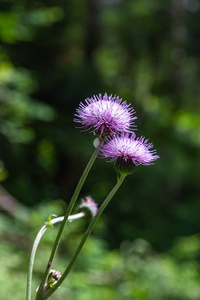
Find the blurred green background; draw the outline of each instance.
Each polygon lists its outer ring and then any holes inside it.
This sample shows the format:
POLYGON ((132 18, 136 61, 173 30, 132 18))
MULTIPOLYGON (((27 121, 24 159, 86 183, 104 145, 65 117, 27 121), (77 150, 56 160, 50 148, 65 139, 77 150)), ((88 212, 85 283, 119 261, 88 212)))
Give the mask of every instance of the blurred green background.
MULTIPOLYGON (((71 275, 52 299, 96 300, 187 300, 200 300, 200 217, 200 174, 200 23, 200 0, 87 0, 29 1, 0 0, 0 196, 0 258, 0 283, 1 299, 25 299, 26 272, 31 248, 35 235, 50 214, 63 214, 81 174, 93 150, 93 135, 79 130, 72 119, 80 101, 99 93, 118 95, 132 105, 137 113, 137 136, 143 135, 153 143, 160 157, 153 166, 146 167, 140 166, 134 175, 128 176, 123 185, 107 208, 87 244, 71 275)), ((116 182, 116 176, 112 165, 98 158, 79 196, 92 195, 99 205, 116 182)), ((54 267, 62 272, 87 225, 87 221, 76 221, 68 226, 54 267)), ((42 241, 36 258, 33 295, 41 277, 45 263, 44 257, 48 259, 49 251, 56 233, 56 228, 49 230, 42 241)))

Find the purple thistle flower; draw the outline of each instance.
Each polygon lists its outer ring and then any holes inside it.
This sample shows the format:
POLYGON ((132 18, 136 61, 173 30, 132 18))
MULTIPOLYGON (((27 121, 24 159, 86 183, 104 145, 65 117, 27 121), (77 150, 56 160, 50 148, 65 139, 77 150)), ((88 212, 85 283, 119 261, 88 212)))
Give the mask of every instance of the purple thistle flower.
POLYGON ((119 99, 119 97, 112 97, 112 95, 109 96, 105 93, 103 97, 100 93, 99 96, 93 96, 93 98, 88 98, 85 100, 85 104, 81 102, 76 112, 74 120, 75 122, 80 123, 85 130, 91 130, 92 132, 99 133, 104 136, 113 135, 117 133, 123 132, 127 132, 131 133, 133 129, 132 129, 134 121, 138 117, 134 117, 134 109, 130 105, 126 103, 126 101, 122 102, 122 99, 119 99))
POLYGON ((128 133, 124 133, 120 136, 116 136, 112 139, 106 139, 109 141, 101 148, 101 157, 108 159, 110 162, 114 161, 117 169, 123 172, 130 171, 131 174, 134 168, 140 164, 145 165, 151 165, 153 161, 154 161, 160 157, 156 154, 156 150, 152 150, 153 144, 148 142, 148 140, 143 137, 136 138, 136 136, 134 133, 130 135, 128 133))

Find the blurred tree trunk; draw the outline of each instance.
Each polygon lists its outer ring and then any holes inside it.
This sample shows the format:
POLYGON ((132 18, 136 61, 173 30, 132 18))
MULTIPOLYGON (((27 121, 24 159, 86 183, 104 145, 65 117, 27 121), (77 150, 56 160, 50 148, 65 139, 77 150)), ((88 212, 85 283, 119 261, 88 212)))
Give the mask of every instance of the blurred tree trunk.
MULTIPOLYGON (((178 86, 180 91, 183 89, 182 66, 185 61, 186 57, 186 52, 184 48, 185 42, 187 38, 186 16, 186 12, 183 6, 183 1, 179 0, 172 0, 171 15, 172 22, 171 31, 171 36, 173 45, 173 49, 171 52, 171 61, 172 63, 171 76, 173 83, 174 87, 174 91, 178 91, 177 88, 178 86)), ((178 99, 178 96, 177 99, 177 103, 178 109, 182 104, 182 100, 178 99)))
POLYGON ((90 63, 92 62, 92 57, 94 52, 99 45, 99 36, 100 32, 99 19, 100 7, 101 9, 102 0, 89 0, 86 15, 86 30, 87 34, 86 38, 85 53, 86 61, 90 63))

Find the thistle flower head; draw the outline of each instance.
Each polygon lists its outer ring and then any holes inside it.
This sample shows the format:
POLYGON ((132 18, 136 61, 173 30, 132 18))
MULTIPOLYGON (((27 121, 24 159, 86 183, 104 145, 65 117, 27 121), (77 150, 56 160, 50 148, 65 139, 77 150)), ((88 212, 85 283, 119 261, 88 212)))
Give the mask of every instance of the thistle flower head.
POLYGON ((85 199, 81 199, 81 203, 79 207, 79 211, 82 212, 84 212, 87 217, 94 217, 96 214, 98 210, 97 203, 95 203, 94 199, 90 196, 86 196, 85 199))
POLYGON ((115 161, 115 166, 120 173, 124 173, 129 174, 134 172, 135 167, 141 164, 144 165, 149 165, 153 163, 160 156, 156 155, 156 150, 153 150, 153 144, 148 142, 148 140, 143 137, 136 138, 136 136, 134 133, 130 135, 128 133, 124 133, 120 136, 116 136, 112 139, 110 138, 106 144, 102 147, 100 156, 107 159, 109 162, 115 161))
POLYGON ((84 103, 80 103, 75 115, 74 121, 81 124, 81 127, 85 128, 85 130, 90 130, 93 132, 101 134, 99 135, 107 136, 122 132, 132 132, 134 125, 134 121, 137 117, 133 116, 135 112, 133 108, 128 104, 117 97, 111 95, 109 96, 105 93, 103 97, 100 93, 99 96, 93 96, 93 98, 87 98, 84 103))

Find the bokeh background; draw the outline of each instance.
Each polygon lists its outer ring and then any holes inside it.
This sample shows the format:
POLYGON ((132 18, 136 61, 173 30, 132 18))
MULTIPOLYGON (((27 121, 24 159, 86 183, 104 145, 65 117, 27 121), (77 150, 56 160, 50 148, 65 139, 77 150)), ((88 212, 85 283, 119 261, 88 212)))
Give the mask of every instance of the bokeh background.
MULTIPOLYGON (((132 105, 137 113, 137 136, 143 135, 153 143, 160 157, 153 166, 140 166, 134 175, 128 176, 123 185, 107 208, 88 242, 68 279, 51 299, 96 300, 200 300, 200 292, 200 116, 200 0, 57 0, 29 1, 0 0, 0 196, 0 289, 1 299, 25 299, 26 275, 32 243, 37 232, 52 213, 59 215, 63 214, 81 174, 93 151, 93 135, 79 130, 72 119, 80 101, 99 93, 118 95, 132 105)), ((116 182, 116 176, 112 165, 98 158, 78 198, 90 195, 100 204, 116 182)), ((87 221, 77 221, 68 225, 53 267, 62 272, 70 258, 87 225, 87 221)), ((42 276, 56 232, 54 227, 47 232, 40 245, 36 259, 34 273, 33 294, 42 276)))

